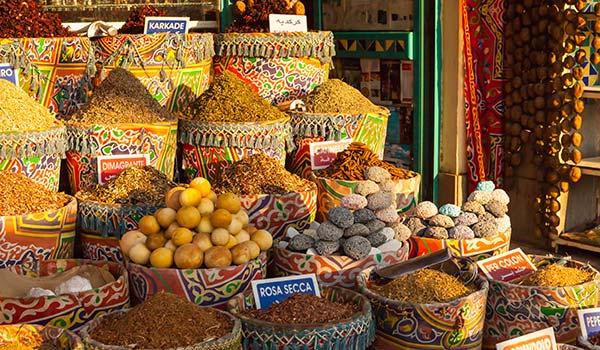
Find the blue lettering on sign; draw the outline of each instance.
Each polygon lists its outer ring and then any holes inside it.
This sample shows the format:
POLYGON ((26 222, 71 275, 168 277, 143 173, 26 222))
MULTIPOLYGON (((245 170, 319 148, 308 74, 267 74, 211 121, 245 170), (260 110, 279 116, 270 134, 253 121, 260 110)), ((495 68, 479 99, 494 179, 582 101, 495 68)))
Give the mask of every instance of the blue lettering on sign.
POLYGON ((585 326, 585 330, 588 336, 595 334, 600 333, 600 311, 596 309, 595 311, 586 312, 586 310, 580 310, 583 314, 583 321, 585 326))
POLYGON ((165 32, 172 33, 185 34, 187 31, 187 27, 188 23, 187 19, 149 19, 147 25, 146 30, 146 34, 164 33, 165 32))
POLYGON ((6 80, 16 85, 18 85, 17 75, 18 75, 16 70, 10 65, 8 64, 0 64, 0 79, 6 80))
POLYGON ((260 280, 252 281, 252 287, 257 308, 262 309, 267 308, 274 303, 282 302, 283 301, 294 294, 308 294, 320 296, 319 288, 316 277, 313 273, 308 275, 302 275, 260 280))

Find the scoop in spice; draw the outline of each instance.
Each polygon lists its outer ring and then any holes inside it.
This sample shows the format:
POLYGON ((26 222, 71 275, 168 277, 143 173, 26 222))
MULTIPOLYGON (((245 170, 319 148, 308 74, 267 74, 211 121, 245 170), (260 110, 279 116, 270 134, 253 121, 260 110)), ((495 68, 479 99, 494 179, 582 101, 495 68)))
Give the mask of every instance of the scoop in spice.
POLYGON ((43 130, 50 129, 60 124, 50 113, 47 109, 29 96, 20 88, 5 80, 0 79, 0 132, 19 132, 43 130))
POLYGON ((311 113, 331 113, 356 114, 379 113, 388 114, 387 109, 375 105, 358 90, 339 79, 330 79, 318 87, 310 94, 304 100, 307 111, 311 113))
POLYGON ((520 284, 528 286, 551 287, 561 287, 578 285, 589 281, 593 279, 595 274, 591 271, 589 271, 579 268, 565 266, 561 264, 556 263, 540 268, 526 277, 520 284))
POLYGON ((127 347, 134 349, 172 349, 197 344, 225 336, 233 329, 233 321, 218 311, 208 308, 202 308, 185 299, 170 293, 159 292, 145 302, 122 314, 114 314, 106 316, 90 333, 91 338, 103 344, 127 347))
POLYGON ((12 173, 8 171, 0 171, 0 216, 10 216, 44 212, 50 210, 55 210, 63 207, 72 200, 71 198, 63 193, 57 193, 49 190, 25 176, 21 174, 12 173))

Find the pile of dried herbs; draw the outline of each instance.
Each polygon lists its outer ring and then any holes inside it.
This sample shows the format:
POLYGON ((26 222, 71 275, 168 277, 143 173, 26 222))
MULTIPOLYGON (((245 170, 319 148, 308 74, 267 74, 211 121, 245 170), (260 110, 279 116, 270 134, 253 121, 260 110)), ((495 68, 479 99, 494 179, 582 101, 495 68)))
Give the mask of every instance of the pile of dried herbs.
POLYGON ((359 311, 359 307, 355 304, 335 302, 312 295, 302 294, 294 294, 283 302, 274 304, 266 309, 249 310, 244 313, 245 316, 263 321, 280 324, 299 325, 335 323, 350 319, 353 315, 359 311))
POLYGON ((237 77, 232 73, 226 71, 215 78, 210 88, 205 92, 183 112, 182 118, 192 120, 206 122, 220 122, 227 123, 268 121, 282 119, 288 116, 269 103, 257 94, 252 88, 237 77))
POLYGON ((200 307, 183 298, 169 293, 159 292, 145 302, 124 313, 106 316, 91 332, 91 338, 103 344, 126 347, 133 349, 172 349, 189 346, 220 338, 230 333, 233 328, 233 322, 223 314, 211 309, 200 307))
POLYGON ((44 212, 50 210, 55 210, 64 207, 72 198, 62 193, 54 192, 35 182, 29 178, 21 174, 12 173, 9 171, 0 171, 0 216, 9 216, 20 215, 44 212))
POLYGON ((575 267, 569 267, 562 264, 554 263, 541 268, 527 276, 520 284, 528 286, 551 287, 561 287, 578 285, 592 280, 595 274, 591 271, 590 271, 575 267))
POLYGON ((262 153, 258 153, 236 162, 221 170, 214 182, 213 185, 217 193, 222 193, 231 192, 240 195, 269 194, 276 194, 281 195, 293 192, 303 192, 316 189, 316 185, 312 182, 301 178, 298 176, 287 171, 283 165, 276 160, 262 153))
POLYGON ((332 113, 353 114, 351 115, 373 113, 381 113, 388 114, 387 110, 381 107, 375 105, 358 90, 338 79, 330 79, 322 85, 318 87, 304 99, 307 112, 328 114, 332 113))
POLYGON ((86 124, 112 125, 126 123, 151 123, 175 120, 174 115, 160 105, 152 96, 138 78, 126 70, 118 68, 109 73, 108 77, 96 88, 89 102, 78 112, 72 117, 71 121, 86 124))
POLYGON ((463 284, 458 278, 440 271, 431 269, 424 269, 409 274, 403 275, 396 279, 384 285, 371 287, 373 291, 385 297, 404 302, 418 304, 441 303, 449 302, 468 295, 476 291, 473 286, 463 284))
POLYGON ((0 79, 0 132, 20 132, 42 130, 47 130, 59 124, 46 108, 33 99, 20 88, 5 80, 0 79))
POLYGON ((98 202, 108 204, 121 204, 130 205, 145 204, 158 206, 164 204, 167 191, 177 185, 169 180, 165 175, 151 166, 137 167, 126 168, 121 174, 102 185, 96 185, 92 188, 80 191, 75 195, 78 199, 98 202))

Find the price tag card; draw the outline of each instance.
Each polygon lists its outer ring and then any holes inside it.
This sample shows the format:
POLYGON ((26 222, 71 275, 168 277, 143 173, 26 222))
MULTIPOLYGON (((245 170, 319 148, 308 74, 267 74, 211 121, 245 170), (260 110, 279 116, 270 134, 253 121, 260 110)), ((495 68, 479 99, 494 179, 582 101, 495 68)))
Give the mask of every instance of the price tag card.
POLYGON ((307 23, 307 17, 303 15, 291 15, 273 14, 269 14, 269 24, 270 32, 274 33, 277 32, 308 32, 307 23))
POLYGON ((582 309, 578 310, 579 322, 583 338, 586 339, 593 335, 600 333, 600 308, 591 308, 589 309, 582 309))
POLYGON ((537 270, 536 266, 531 261, 527 255, 519 248, 517 248, 502 254, 494 256, 484 260, 478 261, 477 264, 487 277, 495 280, 507 282, 523 277, 537 270))
POLYGON ((283 301, 294 294, 308 294, 320 297, 320 289, 315 274, 307 274, 305 275, 295 275, 277 278, 257 280, 251 282, 255 302, 257 309, 262 309, 267 308, 274 303, 278 303, 283 301))
POLYGON ((554 334, 553 328, 550 327, 542 330, 509 340, 496 344, 496 350, 502 350, 558 350, 554 334))
POLYGON ((99 156, 98 159, 98 180, 99 184, 104 184, 109 180, 117 176, 126 169, 132 166, 145 166, 150 164, 150 160, 148 154, 131 154, 129 155, 121 155, 99 156))
POLYGON ((144 33, 146 34, 165 33, 163 32, 182 34, 187 34, 189 27, 189 17, 154 17, 150 16, 145 18, 145 22, 144 33))
POLYGON ((12 83, 17 86, 19 85, 18 80, 18 71, 10 64, 0 64, 0 79, 6 80, 12 83))
POLYGON ((310 143, 309 147, 311 166, 312 170, 318 170, 326 168, 334 161, 338 153, 343 151, 352 143, 352 139, 347 139, 339 141, 332 141, 314 142, 310 143))

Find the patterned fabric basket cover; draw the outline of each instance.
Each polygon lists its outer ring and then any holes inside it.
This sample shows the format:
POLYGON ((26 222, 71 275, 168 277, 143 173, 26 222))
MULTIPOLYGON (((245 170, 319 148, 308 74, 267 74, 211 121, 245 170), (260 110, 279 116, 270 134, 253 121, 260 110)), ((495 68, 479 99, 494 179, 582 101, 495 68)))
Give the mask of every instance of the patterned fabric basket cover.
POLYGON ((92 88, 92 77, 95 73, 94 56, 89 38, 70 37, 68 38, 38 38, 0 39, 0 63, 9 63, 20 71, 19 84, 23 90, 38 101, 61 119, 71 115, 85 103, 92 88))
MULTIPOLYGON (((317 185, 318 190, 317 221, 321 222, 326 220, 328 211, 333 208, 341 205, 341 199, 349 194, 353 194, 359 181, 341 180, 313 176, 314 174, 310 177, 317 185)), ((396 180, 396 187, 398 211, 403 212, 415 207, 418 199, 421 177, 418 173, 416 176, 408 179, 396 180)))
POLYGON ((311 32, 309 33, 228 33, 215 35, 216 55, 214 59, 215 74, 220 74, 224 71, 230 71, 253 87, 261 96, 275 105, 286 104, 294 100, 303 98, 318 86, 322 84, 327 80, 331 66, 331 57, 335 55, 333 36, 332 32, 311 32))
POLYGON ((381 160, 383 156, 389 114, 374 113, 354 115, 332 114, 318 114, 299 112, 291 112, 291 123, 296 150, 288 155, 288 167, 292 172, 305 178, 309 178, 312 171, 310 157, 310 143, 326 141, 337 141, 350 138, 354 141, 365 143, 381 160))
POLYGON ((50 345, 52 349, 63 350, 83 350, 84 346, 81 338, 69 330, 53 326, 45 326, 26 324, 16 324, 12 325, 0 325, 0 348, 8 349, 32 349, 32 345, 37 344, 41 340, 45 345, 50 345))
MULTIPOLYGON (((484 339, 484 348, 494 349, 495 343, 553 326, 557 342, 574 344, 580 332, 577 310, 585 308, 598 307, 600 300, 599 288, 600 284, 600 274, 590 266, 575 261, 571 261, 572 266, 584 266, 597 274, 594 280, 580 285, 564 287, 547 287, 525 286, 490 280, 490 290, 488 298, 484 339)), ((530 256, 534 264, 544 260, 556 261, 561 259, 538 256, 530 256)))
POLYGON ((129 303, 129 284, 127 270, 119 263, 70 259, 66 260, 50 260, 40 261, 39 264, 30 266, 20 265, 10 268, 19 274, 35 277, 49 276, 61 272, 69 270, 77 266, 88 265, 93 265, 107 270, 115 277, 116 281, 89 291, 73 294, 65 294, 58 296, 46 296, 34 298, 6 298, 0 297, 0 309, 5 311, 1 313, 0 324, 33 323, 43 325, 50 325, 73 330, 77 330, 87 322, 107 312, 128 307, 129 303))
POLYGON ((67 163, 71 191, 75 193, 82 189, 98 183, 98 157, 103 156, 137 154, 147 154, 151 163, 148 163, 168 176, 169 180, 173 178, 175 166, 175 158, 177 146, 177 121, 148 124, 119 124, 114 126, 71 124, 67 127, 67 134, 69 146, 67 153, 67 163))
POLYGON ((79 207, 77 217, 77 230, 82 247, 84 258, 95 260, 105 260, 119 262, 123 262, 123 258, 119 245, 119 240, 122 235, 128 231, 137 229, 139 220, 144 216, 155 213, 160 207, 149 205, 114 205, 85 200, 78 200, 79 207))
POLYGON ((372 305, 377 329, 377 335, 374 346, 378 350, 404 349, 408 350, 423 349, 480 349, 483 335, 485 310, 489 284, 481 278, 477 277, 477 283, 479 290, 465 297, 446 303, 418 304, 406 303, 380 296, 370 289, 372 267, 359 273, 356 281, 359 291, 369 299, 372 305), (465 322, 462 326, 458 323, 460 319, 465 322))
POLYGON ((224 308, 226 302, 235 295, 251 288, 251 281, 266 278, 266 270, 267 258, 266 253, 262 253, 259 257, 245 264, 223 268, 199 269, 153 268, 139 265, 126 260, 126 265, 131 277, 132 296, 137 301, 141 302, 161 291, 165 291, 185 297, 192 302, 201 306, 212 306, 224 308))
POLYGON ((442 240, 438 239, 414 236, 409 239, 410 249, 410 258, 412 258, 448 248, 453 256, 457 258, 467 258, 472 261, 482 260, 508 251, 510 246, 511 228, 505 232, 501 232, 494 236, 485 238, 479 238, 459 240, 453 239, 446 239, 442 240))
POLYGON ((0 268, 5 268, 20 264, 26 264, 41 260, 71 258, 73 254, 75 238, 77 213, 77 201, 74 199, 65 206, 56 210, 49 210, 45 212, 29 214, 18 216, 6 216, 0 217, 0 268))
POLYGON ((240 196, 243 209, 247 210, 251 224, 260 229, 264 229, 270 232, 274 239, 282 238, 289 227, 293 227, 297 229, 305 229, 314 220, 317 206, 317 191, 315 186, 312 190, 300 192, 293 192, 281 195, 274 194, 268 195, 264 194, 260 195, 244 195, 240 196))
MULTIPOLYGON (((227 312, 219 310, 214 310, 227 316, 234 324, 232 331, 228 334, 220 338, 188 346, 184 346, 173 349, 164 349, 167 350, 241 350, 241 344, 242 334, 240 321, 227 312)), ((86 350, 128 350, 132 348, 119 346, 103 344, 91 338, 90 334, 103 320, 106 315, 104 315, 89 322, 79 333, 85 345, 86 350)), ((117 314, 127 312, 128 310, 113 311, 112 314, 117 314)))
POLYGON ((576 349, 595 350, 600 350, 600 346, 591 344, 587 339, 582 339, 584 338, 580 335, 577 339, 577 343, 580 347, 579 348, 572 346, 571 347, 572 349, 576 349))
POLYGON ((161 33, 149 35, 119 35, 112 37, 104 37, 92 42, 96 57, 102 65, 102 78, 106 77, 111 70, 119 67, 127 69, 141 81, 160 104, 172 111, 179 111, 185 108, 208 88, 209 84, 214 46, 212 34, 184 34, 161 33))
POLYGON ((329 324, 297 326, 267 322, 246 317, 240 313, 255 307, 254 300, 251 293, 239 294, 228 303, 229 311, 241 319, 243 339, 242 344, 244 350, 285 350, 289 349, 300 350, 365 350, 372 344, 375 334, 375 326, 373 322, 371 307, 369 302, 364 296, 347 289, 335 287, 321 287, 321 296, 329 300, 345 303, 352 303, 360 306, 360 311, 354 315, 352 319, 334 324, 329 324))
POLYGON ((0 171, 7 170, 24 175, 54 192, 58 190, 60 177, 61 159, 64 158, 67 144, 66 139, 66 129, 63 125, 57 124, 57 126, 48 130, 17 133, 0 133, 0 171))
POLYGON ((179 141, 183 146, 183 165, 186 176, 190 179, 200 176, 213 181, 218 170, 223 168, 228 164, 250 156, 259 151, 285 164, 286 148, 291 147, 291 130, 288 123, 289 117, 280 120, 260 122, 238 123, 207 123, 180 119, 179 130, 179 141))
POLYGON ((401 248, 396 252, 389 252, 379 253, 357 261, 345 256, 331 256, 311 255, 274 247, 274 262, 276 273, 281 276, 306 274, 315 273, 320 284, 324 286, 337 286, 347 288, 354 288, 356 278, 363 269, 378 265, 389 265, 408 260, 408 244, 403 244, 401 248))

